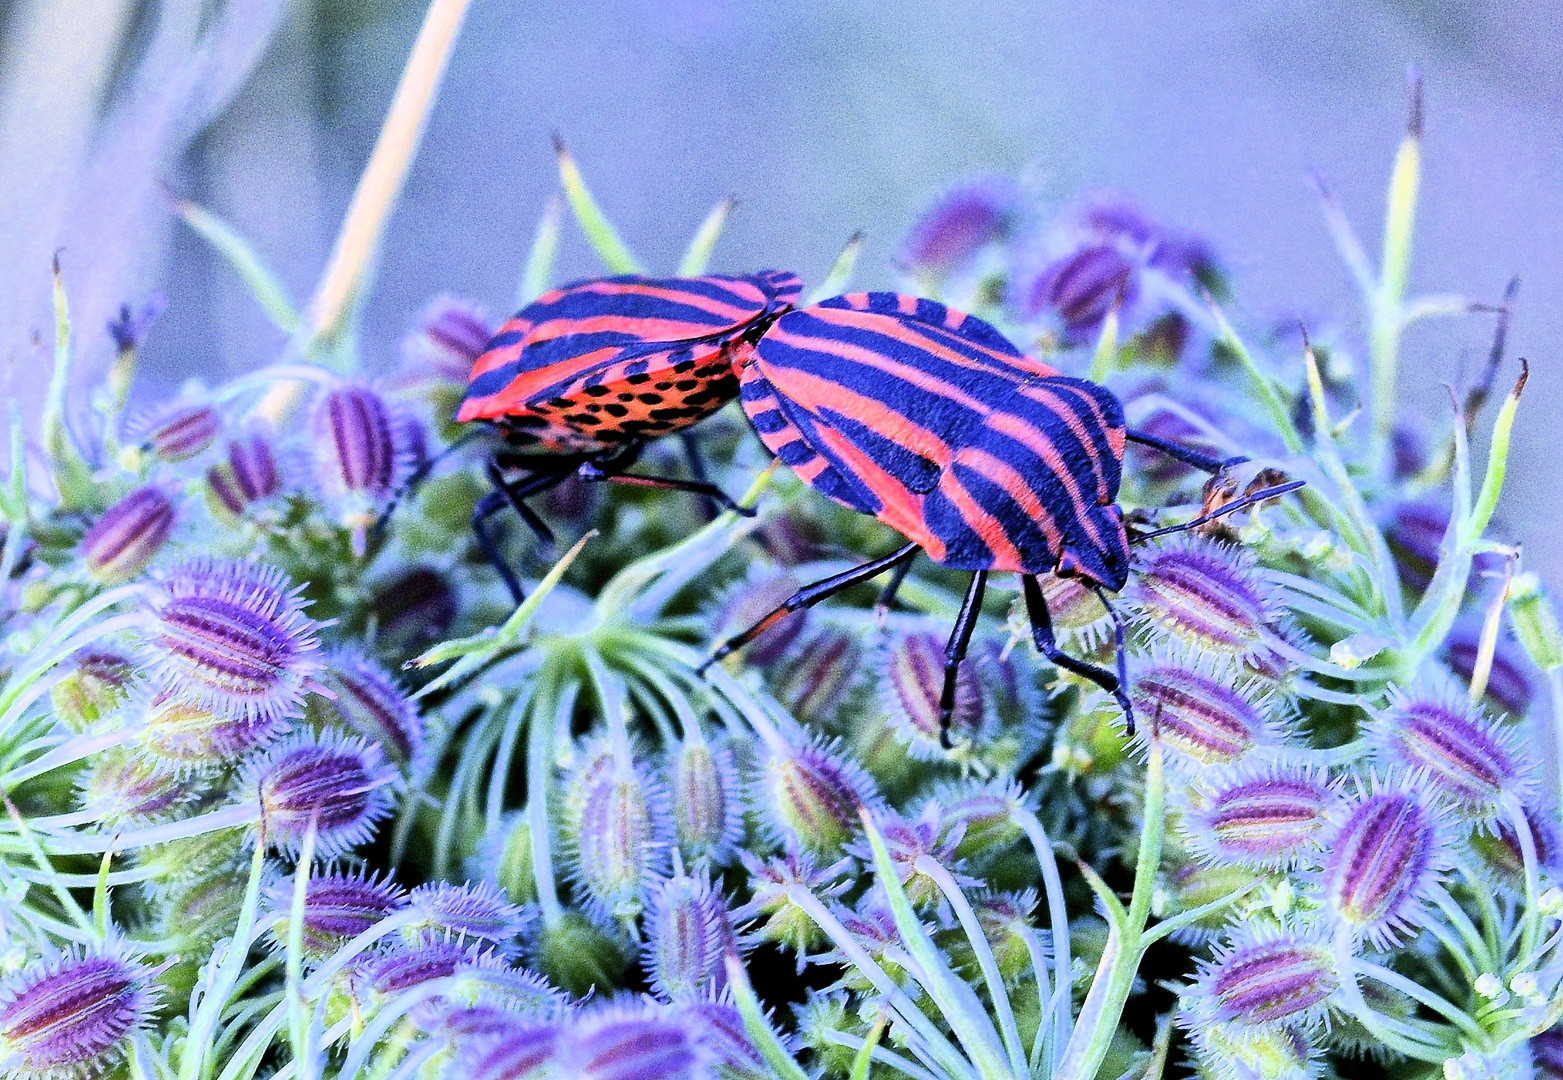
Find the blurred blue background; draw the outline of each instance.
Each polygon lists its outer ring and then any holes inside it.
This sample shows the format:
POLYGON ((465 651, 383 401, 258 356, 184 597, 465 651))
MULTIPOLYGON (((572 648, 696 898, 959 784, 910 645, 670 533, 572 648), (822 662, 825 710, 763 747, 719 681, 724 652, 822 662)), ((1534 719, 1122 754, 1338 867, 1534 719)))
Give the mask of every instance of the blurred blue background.
MULTIPOLYGON (((1304 176, 1310 166, 1325 174, 1371 251, 1376 249, 1386 177, 1404 121, 1406 63, 1419 62, 1427 80, 1425 177, 1411 287, 1496 301, 1511 273, 1523 279, 1509 354, 1530 356, 1533 374, 1501 514, 1508 533, 1527 542, 1527 563, 1563 585, 1563 541, 1552 526, 1563 485, 1563 456, 1553 448, 1563 391, 1563 16, 1554 0, 1407 3, 1396 0, 1134 3, 835 0, 831 3, 587 0, 567 4, 474 0, 421 152, 387 237, 378 282, 366 308, 363 354, 374 368, 394 364, 398 340, 428 298, 448 290, 505 313, 538 215, 557 182, 549 133, 566 138, 603 205, 647 264, 667 270, 711 204, 729 193, 742 200, 713 260, 715 269, 789 268, 816 282, 852 231, 868 234, 857 281, 870 287, 894 281, 890 260, 906 228, 945 186, 977 172, 1023 176, 1048 200, 1106 187, 1131 197, 1162 223, 1206 236, 1234 277, 1234 314, 1251 329, 1301 317, 1313 327, 1354 335, 1361 312, 1304 176)), ((194 81, 182 107, 206 112, 172 125, 159 150, 124 149, 91 198, 65 202, 52 243, 66 246, 67 276, 84 282, 80 324, 89 337, 117 301, 160 288, 171 302, 144 350, 153 386, 241 371, 275 356, 284 343, 223 263, 193 235, 167 220, 162 185, 211 207, 247 234, 298 298, 308 295, 372 143, 422 14, 422 3, 353 0, 261 2, 225 47, 252 72, 231 87, 194 81), (140 227, 147 237, 130 245, 121 231, 140 227)), ((74 49, 118 56, 160 5, 120 0, 11 0, 0 5, 8 94, 0 125, 0 191, 47 205, 73 157, 49 153, 61 126, 36 119, 75 93, 79 115, 125 89, 113 65, 94 98, 58 69, 74 49)), ((1442 382, 1460 382, 1486 352, 1490 315, 1414 327, 1406 338, 1402 396, 1431 417, 1447 407, 1442 382)), ((26 200, 5 198, 0 243, 18 290, 45 288, 47 245, 17 239, 37 221, 26 200)), ((0 316, 15 394, 35 392, 34 332, 48 333, 35 297, 0 316)), ((597 267, 580 235, 567 225, 559 276, 589 275, 597 267)), ((192 2, 187 36, 204 32, 217 5, 192 2)), ((104 137, 81 123, 91 153, 104 137)), ((107 356, 93 339, 84 359, 107 356)))

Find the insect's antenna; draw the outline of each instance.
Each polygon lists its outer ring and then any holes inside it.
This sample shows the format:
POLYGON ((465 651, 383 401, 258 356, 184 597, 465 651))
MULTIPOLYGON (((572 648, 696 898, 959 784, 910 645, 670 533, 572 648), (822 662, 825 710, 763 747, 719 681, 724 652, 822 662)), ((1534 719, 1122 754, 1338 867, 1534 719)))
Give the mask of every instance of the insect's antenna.
POLYGON ((1130 539, 1130 543, 1138 544, 1160 537, 1194 529, 1226 515, 1256 504, 1281 496, 1305 486, 1306 480, 1293 480, 1247 494, 1218 509, 1202 515, 1188 522, 1139 534, 1130 539))
POLYGON ((383 530, 402 499, 420 484, 443 460, 484 433, 474 428, 464 433, 434 456, 421 463, 398 489, 392 495, 388 505, 373 525, 370 535, 379 535, 383 530))

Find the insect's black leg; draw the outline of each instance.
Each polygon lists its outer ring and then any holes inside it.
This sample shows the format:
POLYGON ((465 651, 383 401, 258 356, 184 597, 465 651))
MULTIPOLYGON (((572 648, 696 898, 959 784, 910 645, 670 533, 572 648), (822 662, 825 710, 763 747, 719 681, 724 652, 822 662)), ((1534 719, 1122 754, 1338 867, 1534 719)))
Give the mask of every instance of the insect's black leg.
POLYGON ((1103 588, 1098 585, 1093 585, 1092 590, 1106 609, 1114 622, 1116 673, 1120 689, 1117 698, 1125 714, 1127 733, 1132 736, 1135 731, 1135 724, 1132 703, 1122 691, 1128 684, 1126 653, 1126 628, 1124 618, 1120 610, 1111 603, 1103 588))
POLYGON ((954 712, 959 667, 966 656, 977 619, 980 613, 988 572, 984 570, 974 573, 946 648, 943 683, 940 701, 940 746, 947 750, 953 748, 949 734, 954 712))
MULTIPOLYGON (((686 429, 678 434, 690 472, 695 482, 704 484, 709 482, 709 476, 696 438, 690 430, 686 429)), ((719 501, 713 498, 708 497, 701 500, 703 515, 708 521, 714 518, 722 507, 719 501)))
POLYGON ((1211 512, 1200 516, 1188 522, 1138 534, 1131 539, 1131 543, 1141 543, 1159 537, 1196 528, 1216 519, 1255 504, 1279 497, 1304 486, 1306 482, 1302 480, 1293 480, 1247 494, 1211 512))
POLYGON ((532 509, 524 503, 524 498, 556 486, 563 481, 565 474, 544 473, 531 475, 513 483, 506 483, 497 463, 491 461, 487 467, 487 474, 497 493, 501 493, 509 505, 545 546, 551 547, 556 542, 552 531, 532 509))
POLYGON ((1126 435, 1128 439, 1157 450, 1177 460, 1213 475, 1218 474, 1228 467, 1248 461, 1245 456, 1237 456, 1222 460, 1174 442, 1163 439, 1148 432, 1135 429, 1127 429, 1126 435))
POLYGON ((909 559, 896 566, 880 595, 873 610, 876 623, 882 624, 893 604, 900 587, 909 573, 914 560, 909 559))
POLYGON ((584 480, 598 482, 608 482, 695 493, 714 501, 724 509, 749 517, 755 516, 757 512, 754 508, 741 506, 714 484, 697 481, 689 481, 672 478, 628 474, 612 471, 611 464, 606 466, 593 462, 587 462, 578 467, 577 473, 584 480))
POLYGON ((723 642, 696 670, 702 674, 712 663, 721 660, 765 631, 789 613, 812 606, 853 585, 870 580, 911 559, 920 549, 916 543, 909 543, 886 556, 801 588, 780 605, 747 629, 723 642))
POLYGON ((474 509, 471 523, 478 545, 489 562, 502 579, 515 604, 519 605, 525 597, 519 581, 499 550, 496 541, 489 533, 488 520, 494 514, 508 506, 510 502, 501 490, 493 490, 484 495, 477 503, 474 509))
POLYGON ((1050 617, 1040 584, 1034 575, 1023 575, 1023 589, 1028 615, 1032 624, 1033 639, 1039 651, 1055 665, 1091 681, 1113 695, 1124 713, 1128 732, 1132 735, 1134 730, 1132 708, 1120 677, 1102 668, 1067 655, 1057 646, 1050 617))

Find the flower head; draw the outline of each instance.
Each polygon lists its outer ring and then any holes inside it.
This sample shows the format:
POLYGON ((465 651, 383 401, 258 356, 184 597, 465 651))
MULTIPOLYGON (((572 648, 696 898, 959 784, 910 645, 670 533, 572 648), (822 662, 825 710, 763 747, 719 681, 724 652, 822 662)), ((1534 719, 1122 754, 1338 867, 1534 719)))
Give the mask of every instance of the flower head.
POLYGON ((1425 901, 1449 863, 1446 823, 1416 784, 1387 785, 1374 780, 1350 809, 1348 818, 1326 838, 1327 857, 1320 881, 1328 914, 1337 924, 1383 948, 1395 944, 1402 933, 1421 921, 1425 901))
POLYGON ((1429 786, 1462 820, 1488 824, 1503 811, 1505 801, 1521 799, 1531 788, 1528 766, 1509 730, 1483 717, 1453 686, 1439 690, 1390 688, 1390 705, 1375 720, 1369 732, 1378 760, 1390 768, 1420 774, 1429 786))
POLYGON ((316 469, 322 495, 343 525, 353 531, 355 553, 362 554, 368 528, 387 504, 412 467, 414 445, 408 440, 413 431, 382 395, 366 386, 344 383, 324 393, 315 415, 316 469))
POLYGON ((585 904, 601 918, 631 920, 642 912, 647 888, 662 871, 667 859, 666 798, 660 786, 634 760, 630 747, 609 738, 591 740, 583 750, 581 767, 572 776, 566 791, 567 820, 564 835, 572 856, 572 871, 585 904))
POLYGON ((383 763, 380 751, 356 738, 306 732, 287 740, 251 761, 246 770, 246 786, 257 794, 267 843, 279 849, 297 853, 311 825, 317 829, 316 852, 329 858, 369 839, 376 823, 390 810, 390 787, 396 772, 383 763))
POLYGON ((226 457, 207 469, 206 478, 211 496, 234 517, 243 516, 251 507, 270 499, 282 489, 283 475, 269 430, 258 425, 252 425, 228 442, 226 457))
POLYGON ((335 650, 325 654, 318 681, 333 695, 315 694, 307 698, 307 709, 312 720, 355 733, 380 746, 388 759, 405 772, 416 775, 424 763, 425 735, 423 719, 396 679, 375 662, 355 650, 335 650))
POLYGON ((901 261, 917 278, 937 281, 969 260, 984 248, 1007 238, 1015 227, 1020 212, 1020 190, 1012 180, 1000 177, 981 177, 961 184, 949 190, 915 222, 902 244, 901 261))
POLYGON ((1321 771, 1301 762, 1280 760, 1221 773, 1205 783, 1204 790, 1182 818, 1185 837, 1193 854, 1209 863, 1234 865, 1265 870, 1290 869, 1314 861, 1322 849, 1324 834, 1340 798, 1336 788, 1321 771))
POLYGON ((407 906, 422 919, 419 928, 462 939, 471 938, 503 945, 508 943, 520 933, 524 924, 522 909, 508 901, 492 883, 481 881, 458 885, 444 882, 432 882, 413 889, 407 898, 407 906))
POLYGON ((219 412, 211 405, 197 402, 177 406, 163 413, 149 424, 141 441, 145 450, 160 460, 169 463, 183 462, 198 456, 214 444, 222 430, 223 421, 219 412))
POLYGON ((94 756, 79 783, 82 807, 97 813, 103 825, 140 824, 173 817, 203 794, 204 785, 124 746, 109 748, 94 756))
POLYGON ((1313 1028, 1325 1019, 1339 982, 1329 944, 1313 929, 1248 925, 1236 928, 1226 942, 1216 948, 1211 958, 1201 964, 1190 994, 1188 1013, 1196 1023, 1216 1022, 1246 1029, 1313 1028))
POLYGON ((493 323, 479 307, 452 296, 439 296, 429 303, 419 317, 413 330, 403 339, 401 350, 404 369, 414 377, 425 373, 443 381, 465 384, 476 360, 485 350, 495 331, 493 323))
MULTIPOLYGON (((943 811, 937 801, 928 801, 916 818, 910 820, 890 811, 877 815, 875 823, 880 832, 898 878, 914 906, 926 908, 940 905, 945 898, 940 883, 923 867, 923 860, 929 860, 943 868, 956 883, 967 887, 979 884, 977 880, 959 872, 960 864, 955 854, 964 828, 959 822, 947 828, 943 811)), ((873 863, 873 853, 867 841, 860 841, 846 850, 865 863, 873 863)))
POLYGON ((306 679, 316 671, 317 623, 303 615, 305 603, 280 571, 257 563, 193 559, 164 574, 152 603, 153 615, 145 649, 154 666, 153 683, 158 688, 231 717, 252 717, 269 722, 296 715, 306 679))
POLYGON ((702 738, 685 738, 670 749, 666 767, 670 808, 678 850, 693 864, 706 861, 719 866, 731 861, 735 847, 742 838, 744 801, 732 748, 724 743, 713 744, 702 738))
POLYGON ((751 900, 732 914, 735 923, 760 920, 754 934, 757 940, 773 942, 796 953, 801 972, 807 951, 823 943, 826 937, 810 914, 797 905, 794 898, 798 892, 806 892, 826 901, 833 900, 853 884, 847 875, 855 863, 848 857, 826 865, 819 865, 806 853, 790 851, 783 856, 765 860, 746 852, 740 853, 750 881, 751 900))
POLYGON ((0 984, 0 1064, 6 1076, 24 1080, 60 1080, 95 1077, 118 1063, 130 1034, 148 1021, 157 1001, 150 982, 154 973, 123 947, 112 943, 83 952, 70 953, 26 967, 0 984))
POLYGON ((1191 534, 1183 534, 1177 539, 1158 547, 1146 554, 1124 594, 1145 626, 1170 636, 1173 640, 1242 659, 1254 659, 1263 654, 1284 611, 1278 591, 1262 578, 1256 561, 1249 551, 1191 534))
POLYGON ((867 773, 844 753, 836 742, 805 741, 800 737, 794 741, 768 747, 753 795, 753 802, 764 811, 778 840, 822 858, 838 854, 859 830, 858 807, 878 804, 878 793, 867 773))
POLYGON ((1142 667, 1134 677, 1130 696, 1142 726, 1143 738, 1157 739, 1170 754, 1168 763, 1190 767, 1235 765, 1256 749, 1278 742, 1278 729, 1268 697, 1250 680, 1233 674, 1228 665, 1190 662, 1169 654, 1142 667))
POLYGON ((88 531, 82 541, 82 556, 89 573, 102 584, 117 584, 134 578, 143 571, 171 536, 176 520, 175 507, 168 495, 159 487, 150 485, 135 490, 107 509, 88 531))
MULTIPOLYGON (((302 942, 306 955, 313 957, 327 956, 386 917, 406 906, 406 892, 392 881, 363 873, 334 870, 311 876, 307 883, 303 913, 302 942)), ((294 885, 290 878, 277 881, 270 891, 270 900, 277 917, 272 929, 272 937, 280 945, 288 941, 294 885)))

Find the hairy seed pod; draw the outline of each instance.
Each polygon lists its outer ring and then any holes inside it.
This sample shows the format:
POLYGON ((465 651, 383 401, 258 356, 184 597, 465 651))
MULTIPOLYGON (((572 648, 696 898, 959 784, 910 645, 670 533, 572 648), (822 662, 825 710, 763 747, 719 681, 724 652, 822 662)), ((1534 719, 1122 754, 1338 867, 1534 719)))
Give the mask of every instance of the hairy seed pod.
POLYGON ((1137 266, 1116 245, 1103 243, 1085 246, 1048 266, 1020 297, 1020 307, 1031 318, 1049 312, 1062 320, 1064 341, 1072 344, 1087 341, 1096 335, 1110 312, 1124 310, 1132 304, 1139 292, 1137 266))
POLYGON ((1391 946, 1422 918, 1425 900, 1448 864, 1448 836, 1443 820, 1414 787, 1376 787, 1351 809, 1349 816, 1326 842, 1328 855, 1321 880, 1328 914, 1359 937, 1366 937, 1381 949, 1391 946))
POLYGON ((859 829, 858 807, 878 804, 878 794, 872 780, 855 762, 848 758, 837 743, 800 742, 768 747, 752 801, 764 811, 777 840, 813 855, 827 858, 838 855, 859 829))
POLYGON ((83 560, 89 573, 102 584, 111 585, 128 581, 141 573, 170 537, 176 521, 175 505, 163 490, 154 485, 135 490, 107 509, 87 532, 81 546, 83 560))
POLYGON ((116 652, 103 649, 89 649, 78 654, 73 667, 50 691, 50 700, 55 716, 74 732, 80 733, 118 712, 130 697, 137 680, 136 671, 129 659, 116 652))
POLYGON ((482 881, 459 885, 443 882, 433 882, 415 888, 408 896, 408 906, 421 917, 421 929, 460 939, 471 938, 503 945, 511 942, 523 927, 522 909, 508 902, 493 883, 482 881))
POLYGON ((520 906, 538 900, 533 855, 532 831, 525 811, 516 811, 505 815, 497 828, 491 830, 486 840, 482 862, 485 878, 494 881, 511 902, 520 906))
POLYGON ((1168 635, 1181 645, 1195 645, 1208 651, 1252 660, 1268 652, 1266 645, 1283 610, 1277 590, 1262 579, 1253 554, 1242 549, 1197 536, 1187 535, 1148 552, 1124 594, 1143 624, 1168 635))
POLYGON ((206 475, 209 490, 221 505, 234 516, 242 516, 253 506, 271 498, 282 489, 282 475, 269 431, 256 425, 232 438, 228 445, 226 457, 209 468, 206 475))
POLYGON ((324 694, 311 695, 306 702, 307 715, 316 725, 331 726, 356 734, 381 747, 388 759, 407 774, 414 775, 422 769, 426 741, 423 719, 395 678, 376 662, 355 651, 336 650, 325 654, 318 681, 335 696, 327 698, 324 694))
POLYGON ((479 954, 476 947, 446 940, 426 939, 410 946, 394 947, 372 959, 367 966, 367 983, 377 994, 389 998, 422 984, 451 976, 464 964, 475 961, 479 954))
MULTIPOLYGON (((406 892, 393 882, 358 872, 332 871, 310 877, 306 887, 301 935, 306 956, 317 959, 328 956, 383 919, 406 906, 406 892)), ((271 905, 277 917, 271 928, 273 940, 284 948, 289 937, 293 897, 293 882, 285 878, 271 890, 271 905)))
POLYGON ((246 769, 247 780, 244 786, 257 793, 267 844, 290 853, 298 852, 311 825, 317 829, 316 852, 330 858, 371 838, 375 824, 390 811, 389 787, 397 774, 383 763, 379 749, 354 738, 306 733, 288 740, 253 760, 246 769))
POLYGON ((687 998, 709 989, 719 991, 725 984, 724 952, 737 946, 725 903, 706 878, 695 879, 678 872, 651 889, 645 921, 646 942, 641 960, 652 987, 664 998, 687 998))
POLYGON ((1486 719, 1453 687, 1440 691, 1390 689, 1390 706, 1375 720, 1369 735, 1379 761, 1392 768, 1420 774, 1430 789, 1448 805, 1459 819, 1478 824, 1489 823, 1501 813, 1507 799, 1521 799, 1530 789, 1529 770, 1509 730, 1486 719))
POLYGON ((983 177, 962 184, 944 193, 935 204, 916 221, 903 242, 900 262, 919 279, 936 283, 990 245, 1007 239, 1017 222, 1021 205, 1021 193, 1014 181, 999 177, 983 177))
POLYGON ((152 605, 154 617, 148 631, 145 651, 153 666, 153 685, 230 717, 253 717, 272 722, 296 715, 304 684, 318 667, 316 623, 302 614, 306 604, 281 572, 257 563, 196 559, 182 564, 165 575, 152 605))
POLYGON ((361 385, 344 384, 327 391, 318 406, 315 419, 316 468, 322 498, 343 526, 351 531, 354 555, 363 556, 370 527, 385 508, 413 465, 413 448, 408 439, 414 431, 377 391, 361 385))
POLYGON ((147 432, 143 444, 147 451, 160 460, 169 463, 180 463, 198 456, 214 444, 222 430, 223 423, 221 415, 210 405, 194 404, 175 409, 154 422, 147 432))
POLYGON ((502 1030, 482 1038, 470 1038, 457 1043, 462 1047, 450 1075, 466 1077, 472 1080, 542 1080, 555 1074, 552 1069, 562 1037, 561 1027, 550 1023, 510 1020, 502 1030))
POLYGON ((755 1048, 737 1008, 723 1000, 702 997, 692 1001, 680 1003, 680 1010, 691 1021, 691 1028, 698 1043, 710 1056, 716 1077, 720 1080, 771 1080, 774 1074, 761 1053, 755 1048))
MULTIPOLYGON (((1536 693, 1529 669, 1529 662, 1511 638, 1500 634, 1493 653, 1483 700, 1488 707, 1500 711, 1507 720, 1518 721, 1528 714, 1536 693)), ((1445 659, 1450 668, 1462 683, 1469 685, 1475 670, 1480 647, 1480 625, 1456 624, 1445 644, 1445 659)))
POLYGON ((791 948, 796 954, 801 972, 806 954, 827 940, 811 915, 795 904, 795 896, 802 892, 811 893, 829 904, 853 885, 847 875, 855 864, 851 858, 844 858, 827 865, 818 864, 807 854, 792 849, 784 855, 767 860, 746 852, 739 853, 750 882, 751 900, 731 914, 734 925, 757 921, 753 935, 757 940, 772 942, 784 949, 791 948))
POLYGON ((1206 1019, 1247 1028, 1273 1028, 1278 1025, 1310 1029, 1323 1020, 1339 982, 1329 945, 1316 933, 1291 929, 1257 929, 1245 927, 1216 949, 1211 959, 1202 963, 1191 994, 1191 1012, 1206 1019))
POLYGON ((0 984, 0 1061, 7 1077, 19 1080, 84 1080, 107 1071, 122 1059, 130 1035, 149 1020, 157 1001, 150 987, 152 972, 122 946, 112 943, 81 953, 71 953, 24 968, 0 984))
POLYGON ((1211 865, 1232 865, 1265 870, 1293 869, 1316 861, 1332 811, 1339 803, 1339 794, 1322 773, 1301 763, 1281 762, 1236 771, 1210 780, 1202 798, 1184 815, 1183 829, 1192 853, 1211 865))
MULTIPOLYGON (((752 576, 740 582, 721 607, 713 624, 712 636, 719 639, 734 634, 757 622, 783 603, 797 590, 799 583, 792 574, 784 572, 752 576)), ((809 610, 801 609, 783 617, 747 646, 742 653, 745 662, 761 668, 768 668, 784 657, 810 622, 809 610)))
MULTIPOLYGON (((964 887, 980 886, 979 880, 959 872, 960 865, 954 854, 961 838, 962 826, 957 823, 951 829, 944 828, 944 812, 936 801, 928 801, 917 818, 909 820, 893 812, 886 812, 876 816, 875 822, 898 879, 913 905, 922 909, 938 907, 946 898, 938 882, 921 867, 920 861, 926 858, 943 867, 958 884, 964 887)), ((871 846, 865 839, 849 847, 847 851, 866 864, 873 864, 874 858, 871 846)))
POLYGON ((474 1006, 501 1006, 512 1015, 544 1017, 556 1015, 568 1004, 568 997, 538 974, 516 966, 504 957, 489 952, 459 966, 454 974, 455 980, 448 997, 451 1001, 474 1006))
POLYGON ((611 992, 618 984, 631 960, 630 947, 622 936, 598 924, 579 911, 566 910, 559 918, 542 926, 531 945, 530 956, 535 967, 552 983, 576 998, 584 997, 594 990, 600 993, 611 992))
POLYGON ((827 725, 836 718, 842 706, 860 683, 864 672, 863 651, 855 636, 841 627, 822 626, 793 646, 772 675, 771 688, 775 696, 800 720, 827 725))
POLYGON ((610 1005, 577 1015, 574 1023, 567 1030, 559 1074, 581 1080, 697 1080, 707 1074, 704 1065, 706 1057, 686 1019, 671 1010, 654 1010, 610 1005))
POLYGON ((994 781, 982 784, 965 783, 940 787, 936 801, 944 806, 943 819, 944 836, 954 840, 953 857, 976 866, 986 866, 1006 853, 1025 836, 1014 815, 1024 807, 1023 791, 1012 781, 994 781))
POLYGON ((1135 676, 1130 696, 1146 737, 1156 739, 1170 752, 1169 764, 1193 767, 1235 765, 1257 748, 1277 741, 1267 701, 1250 683, 1215 670, 1198 670, 1175 660, 1152 663, 1135 676))
POLYGON ((573 870, 583 902, 593 914, 605 920, 633 920, 642 913, 647 887, 662 873, 666 860, 666 798, 660 787, 633 761, 633 751, 626 746, 613 746, 610 740, 595 740, 585 748, 583 768, 572 778, 566 793, 566 841, 573 854, 573 870))
POLYGON ((432 567, 415 565, 400 572, 375 590, 370 606, 377 620, 379 646, 389 654, 408 653, 426 643, 442 639, 452 627, 459 612, 459 606, 455 592, 447 578, 432 567))
POLYGON ((704 738, 694 739, 686 738, 671 748, 667 763, 669 802, 678 851, 694 866, 706 861, 718 866, 728 865, 743 834, 743 799, 732 749, 728 745, 707 743, 704 738))
POLYGON ((441 296, 430 302, 421 314, 412 332, 403 340, 401 349, 403 369, 414 378, 425 375, 444 381, 465 384, 476 361, 494 335, 495 327, 482 310, 467 302, 451 296, 441 296))
MULTIPOLYGON (((945 646, 937 635, 925 631, 901 635, 890 643, 878 663, 880 702, 901 740, 913 758, 937 760, 947 756, 941 745, 940 711, 944 680, 945 646)), ((956 744, 974 741, 984 718, 984 692, 972 662, 964 662, 957 670, 956 693, 948 736, 956 744)))
POLYGON ((1563 665, 1563 635, 1554 603, 1539 576, 1532 571, 1516 575, 1510 586, 1507 609, 1515 636, 1536 667, 1549 672, 1563 665))
POLYGON ((111 747, 93 756, 79 784, 82 808, 95 812, 103 826, 141 825, 178 816, 179 811, 203 795, 204 784, 165 767, 158 761, 139 754, 128 746, 111 747))
POLYGON ((236 758, 269 744, 288 729, 290 723, 280 717, 256 714, 231 715, 169 692, 154 695, 146 705, 138 747, 167 770, 179 773, 216 771, 229 767, 236 758))

